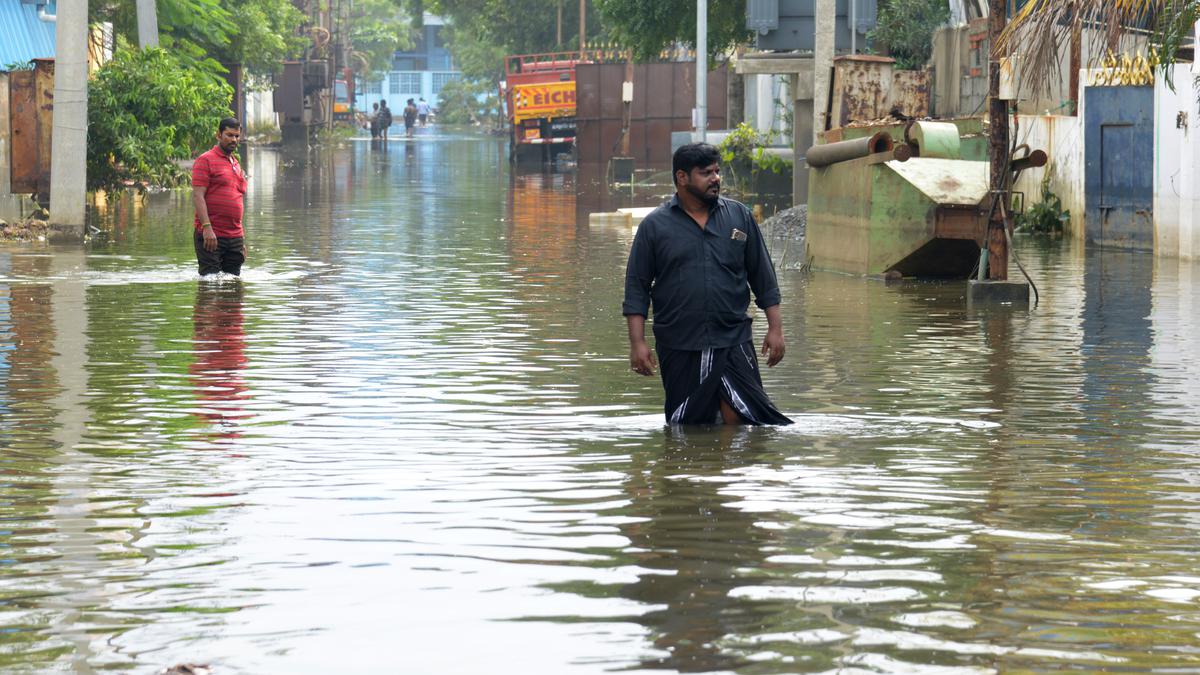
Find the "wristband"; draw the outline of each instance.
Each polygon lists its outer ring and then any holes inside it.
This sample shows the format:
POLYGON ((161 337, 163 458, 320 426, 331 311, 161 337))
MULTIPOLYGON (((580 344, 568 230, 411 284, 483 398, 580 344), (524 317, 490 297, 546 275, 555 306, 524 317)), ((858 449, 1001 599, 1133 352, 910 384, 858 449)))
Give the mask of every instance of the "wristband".
POLYGON ((205 228, 206 227, 211 229, 212 228, 212 224, 210 223, 203 223, 201 228, 205 228))

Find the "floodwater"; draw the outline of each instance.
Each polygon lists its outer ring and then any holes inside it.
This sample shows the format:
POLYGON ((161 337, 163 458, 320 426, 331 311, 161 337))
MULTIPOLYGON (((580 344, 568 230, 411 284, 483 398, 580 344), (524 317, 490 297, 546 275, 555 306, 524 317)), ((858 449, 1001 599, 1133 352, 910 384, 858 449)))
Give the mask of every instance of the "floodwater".
POLYGON ((1022 242, 1019 249, 1042 295, 1036 309, 967 309, 961 284, 884 283, 831 274, 782 272, 787 359, 765 375, 768 390, 797 424, 788 428, 668 430, 662 423, 660 383, 630 374, 620 300, 629 229, 587 226, 587 212, 630 200, 601 193, 586 175, 511 175, 498 140, 431 134, 384 149, 364 143, 312 154, 248 151, 250 259, 244 279, 198 282, 194 270, 186 192, 110 203, 99 220, 108 237, 83 250, 9 247, 0 258, 0 671, 153 673, 177 663, 211 664, 218 673, 343 673, 864 672, 1200 671, 1200 266, 1063 242, 1022 242))

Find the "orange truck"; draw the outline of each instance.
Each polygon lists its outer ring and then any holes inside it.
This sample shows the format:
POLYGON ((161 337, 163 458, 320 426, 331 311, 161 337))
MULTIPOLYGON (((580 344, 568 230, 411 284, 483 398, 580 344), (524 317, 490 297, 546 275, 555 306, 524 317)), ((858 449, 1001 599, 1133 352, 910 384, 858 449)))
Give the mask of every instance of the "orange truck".
POLYGON ((559 153, 569 151, 574 147, 576 130, 576 91, 575 68, 578 63, 591 63, 588 52, 570 52, 521 55, 510 56, 505 59, 505 77, 500 86, 500 97, 504 104, 510 131, 510 159, 517 162, 539 160, 549 162, 559 153))

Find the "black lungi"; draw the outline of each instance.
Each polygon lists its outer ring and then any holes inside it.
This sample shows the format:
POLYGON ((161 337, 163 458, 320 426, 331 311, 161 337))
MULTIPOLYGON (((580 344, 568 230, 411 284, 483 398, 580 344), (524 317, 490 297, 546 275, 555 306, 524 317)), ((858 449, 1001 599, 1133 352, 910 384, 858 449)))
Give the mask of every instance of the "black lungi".
POLYGON ((243 237, 217 237, 218 246, 216 251, 209 251, 205 249, 203 235, 197 231, 194 235, 194 245, 200 275, 203 276, 222 272, 236 276, 240 274, 241 268, 245 261, 243 237))
POLYGON ((666 396, 664 410, 668 424, 708 424, 721 423, 720 401, 724 400, 739 416, 744 423, 759 425, 793 423, 772 404, 763 387, 756 354, 751 341, 725 348, 711 348, 698 351, 673 349, 655 346, 666 396))

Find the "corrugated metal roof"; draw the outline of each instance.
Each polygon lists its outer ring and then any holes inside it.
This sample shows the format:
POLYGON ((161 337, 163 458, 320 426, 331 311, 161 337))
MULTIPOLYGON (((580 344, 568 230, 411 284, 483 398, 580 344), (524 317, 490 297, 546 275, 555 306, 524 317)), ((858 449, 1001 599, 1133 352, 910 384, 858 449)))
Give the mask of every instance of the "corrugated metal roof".
POLYGON ((36 58, 51 58, 55 56, 55 23, 43 21, 38 17, 39 7, 46 7, 46 11, 52 15, 55 11, 55 3, 36 3, 19 0, 0 0, 0 62, 0 69, 14 62, 24 62, 36 58))

